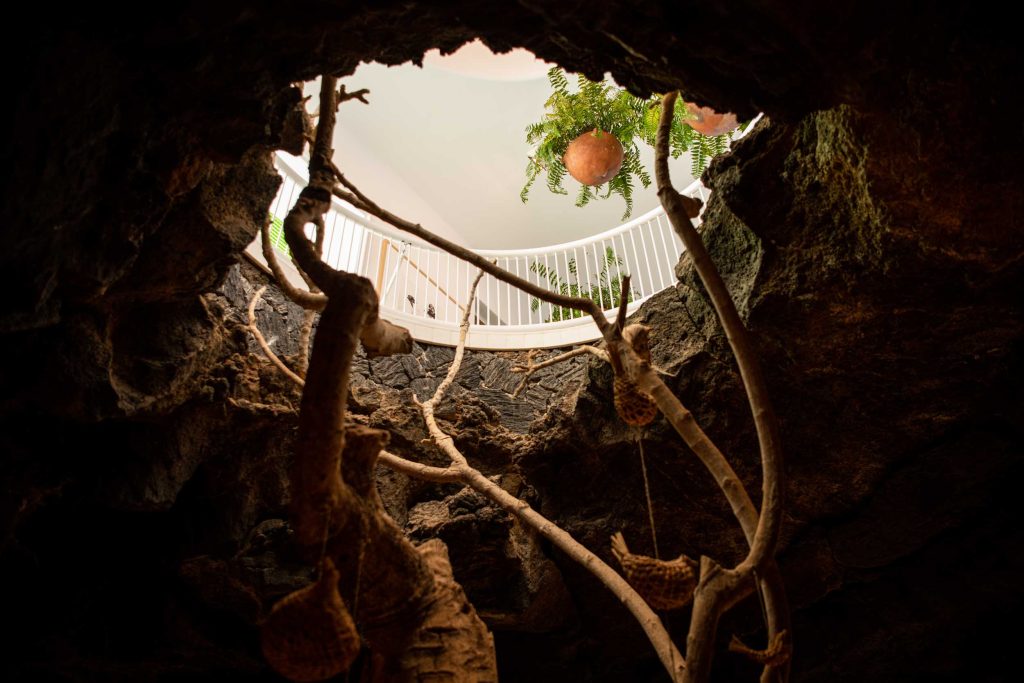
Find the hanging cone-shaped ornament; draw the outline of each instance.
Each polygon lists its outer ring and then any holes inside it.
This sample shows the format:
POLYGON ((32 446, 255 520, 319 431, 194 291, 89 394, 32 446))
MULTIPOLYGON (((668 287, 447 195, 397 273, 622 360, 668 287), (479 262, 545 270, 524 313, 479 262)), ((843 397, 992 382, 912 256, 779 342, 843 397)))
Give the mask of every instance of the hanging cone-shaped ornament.
POLYGON ((319 580, 288 595, 276 603, 261 630, 261 644, 266 661, 281 675, 293 681, 308 682, 325 680, 347 670, 360 650, 360 640, 354 623, 337 589, 339 575, 332 561, 326 557, 322 562, 319 580))
POLYGON ((611 537, 611 550, 621 564, 625 578, 648 604, 652 608, 658 610, 674 610, 685 606, 691 601, 697 584, 697 563, 683 555, 671 561, 665 561, 630 553, 621 532, 618 532, 611 537))
MULTIPOLYGON (((658 413, 657 406, 652 397, 641 389, 635 382, 620 374, 616 374, 613 385, 615 408, 620 417, 628 424, 635 426, 644 426, 653 421, 658 413)), ((626 326, 622 333, 623 339, 644 362, 651 363, 649 327, 635 323, 626 326)))
POLYGON ((638 426, 643 426, 652 422, 658 414, 657 405, 649 394, 641 390, 637 384, 624 376, 616 375, 613 382, 614 406, 621 419, 629 425, 638 426))
POLYGON ((599 186, 609 181, 617 175, 622 165, 624 157, 623 147, 617 138, 609 132, 596 129, 583 133, 569 143, 563 157, 563 162, 570 175, 582 184, 593 186, 599 186))

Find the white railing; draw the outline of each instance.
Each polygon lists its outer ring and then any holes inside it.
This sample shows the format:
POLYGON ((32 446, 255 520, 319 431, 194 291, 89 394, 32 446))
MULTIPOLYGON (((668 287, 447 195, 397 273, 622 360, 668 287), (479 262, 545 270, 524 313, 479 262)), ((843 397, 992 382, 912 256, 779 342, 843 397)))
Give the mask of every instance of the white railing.
MULTIPOLYGON (((409 328, 414 338, 425 342, 454 345, 457 341, 460 304, 466 300, 475 268, 431 245, 378 224, 373 218, 337 199, 325 219, 324 260, 333 267, 366 276, 378 288, 382 316, 409 328)), ((475 250, 507 271, 554 291, 591 297, 612 312, 618 304, 619 285, 624 275, 631 274, 630 313, 652 295, 676 283, 674 268, 683 249, 661 207, 622 225, 589 238, 544 248, 511 250, 475 250)), ((473 348, 510 349, 555 347, 595 340, 599 335, 590 317, 543 302, 487 274, 479 284, 468 345, 473 348)), ((278 154, 275 161, 284 181, 270 209, 275 219, 271 232, 275 246, 281 251, 278 258, 296 284, 303 283, 289 261, 279 222, 295 201, 306 181, 302 166, 293 159, 278 154)), ((683 192, 692 196, 707 197, 704 188, 696 181, 683 192)), ((259 262, 263 261, 258 238, 246 251, 259 262)))

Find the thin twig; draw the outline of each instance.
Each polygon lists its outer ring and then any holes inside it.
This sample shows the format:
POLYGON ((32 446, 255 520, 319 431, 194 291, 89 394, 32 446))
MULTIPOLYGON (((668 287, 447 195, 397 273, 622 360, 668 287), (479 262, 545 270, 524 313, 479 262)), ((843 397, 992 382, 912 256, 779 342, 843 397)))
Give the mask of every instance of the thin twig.
POLYGON ((300 386, 304 386, 304 380, 286 366, 272 350, 257 325, 255 315, 255 306, 262 296, 266 289, 266 286, 262 286, 255 293, 251 299, 248 306, 248 328, 267 357, 280 371, 295 382, 300 386))
POLYGON ((769 665, 777 667, 784 665, 788 660, 791 653, 790 646, 786 637, 788 632, 784 630, 776 634, 767 647, 763 650, 753 649, 744 644, 737 636, 733 635, 728 648, 730 652, 740 654, 751 660, 767 666, 769 665))
POLYGON ((416 479, 422 480, 434 483, 463 483, 460 472, 453 467, 443 468, 431 466, 409 460, 386 451, 380 451, 379 462, 391 469, 416 479))
POLYGON ((601 349, 588 345, 585 345, 538 363, 533 363, 534 350, 529 352, 527 358, 527 365, 514 365, 509 370, 514 373, 523 373, 523 379, 511 395, 516 398, 526 386, 533 373, 539 370, 582 355, 591 354, 607 362, 609 356, 601 349))
POLYGON ((467 305, 463 308, 459 331, 459 337, 452 363, 445 377, 438 386, 430 399, 421 403, 417 401, 420 407, 432 438, 441 446, 457 468, 469 468, 468 463, 463 455, 454 445, 452 438, 442 431, 435 420, 434 413, 436 405, 440 402, 448 388, 453 382, 460 368, 465 351, 466 340, 468 333, 475 294, 479 282, 484 274, 484 270, 479 270, 469 289, 467 305))
POLYGON ((343 83, 339 89, 336 96, 338 107, 342 103, 349 100, 356 99, 365 104, 369 104, 366 95, 371 94, 369 90, 365 88, 350 92, 346 92, 346 87, 343 83))

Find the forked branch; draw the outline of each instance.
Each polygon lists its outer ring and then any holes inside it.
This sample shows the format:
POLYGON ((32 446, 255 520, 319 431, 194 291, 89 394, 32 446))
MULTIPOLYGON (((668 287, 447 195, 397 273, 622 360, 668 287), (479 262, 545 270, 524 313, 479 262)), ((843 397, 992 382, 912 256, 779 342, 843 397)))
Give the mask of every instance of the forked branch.
POLYGON ((513 392, 512 396, 517 397, 527 385, 533 373, 539 370, 582 355, 591 354, 607 362, 608 357, 606 352, 593 346, 585 345, 538 363, 533 362, 536 350, 532 350, 528 353, 526 365, 515 365, 510 368, 511 372, 524 374, 521 382, 513 392))
POLYGON ((452 462, 447 468, 430 467, 388 454, 382 454, 381 462, 410 476, 440 483, 456 482, 468 485, 520 519, 524 524, 538 532, 571 558, 586 568, 608 588, 631 612, 643 628, 671 679, 676 682, 681 681, 685 667, 685 661, 673 644, 660 619, 635 590, 613 569, 562 529, 544 517, 527 504, 504 490, 470 465, 451 437, 441 429, 434 416, 435 407, 443 398, 458 372, 463 358, 475 291, 483 272, 481 270, 472 284, 461 321, 459 338, 452 365, 431 398, 419 404, 430 435, 437 446, 452 462))
POLYGON ((436 235, 418 224, 405 220, 382 208, 365 195, 332 164, 335 177, 343 187, 334 186, 332 192, 338 197, 403 231, 416 236, 474 266, 498 279, 508 283, 542 300, 555 305, 574 309, 591 315, 602 332, 607 328, 608 323, 599 305, 589 298, 564 295, 553 292, 527 280, 518 277, 499 267, 492 262, 468 249, 436 235))

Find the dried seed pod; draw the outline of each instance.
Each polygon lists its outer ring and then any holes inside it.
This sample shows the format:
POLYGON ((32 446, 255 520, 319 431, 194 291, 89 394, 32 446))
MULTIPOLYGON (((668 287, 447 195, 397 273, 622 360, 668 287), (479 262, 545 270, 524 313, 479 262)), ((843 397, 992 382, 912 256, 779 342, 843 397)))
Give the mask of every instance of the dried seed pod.
MULTIPOLYGON (((614 405, 619 416, 628 424, 636 426, 644 426, 653 421, 658 413, 657 406, 652 397, 641 389, 633 380, 617 372, 614 381, 614 405)), ((622 338, 645 363, 650 363, 651 357, 649 329, 646 325, 632 324, 623 328, 622 338)))
POLYGON ((276 603, 261 630, 261 645, 266 660, 280 674, 293 681, 306 682, 325 680, 347 670, 360 650, 360 639, 353 621, 337 589, 338 573, 332 561, 324 558, 319 579, 314 583, 288 595, 276 603))
POLYGON ((670 561, 665 561, 630 553, 620 531, 611 537, 611 550, 622 566, 625 578, 648 604, 655 610, 672 610, 681 608, 690 603, 697 584, 697 563, 684 555, 670 561))
POLYGON ((658 414, 658 407, 648 393, 642 391, 636 383, 622 376, 616 375, 613 382, 614 402, 615 408, 622 420, 631 425, 638 426, 643 426, 652 422, 658 414))

